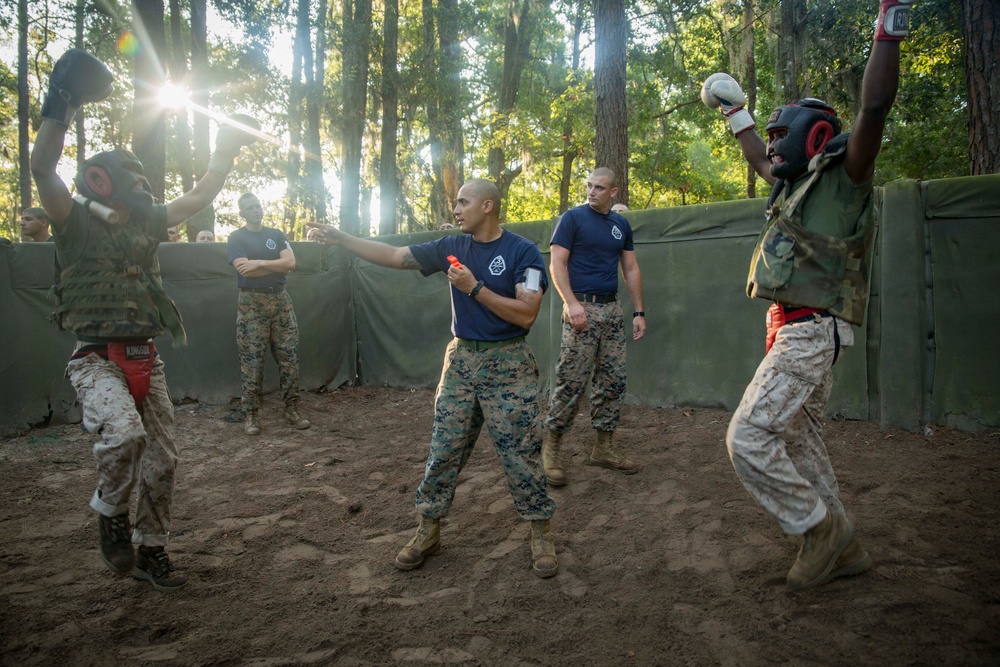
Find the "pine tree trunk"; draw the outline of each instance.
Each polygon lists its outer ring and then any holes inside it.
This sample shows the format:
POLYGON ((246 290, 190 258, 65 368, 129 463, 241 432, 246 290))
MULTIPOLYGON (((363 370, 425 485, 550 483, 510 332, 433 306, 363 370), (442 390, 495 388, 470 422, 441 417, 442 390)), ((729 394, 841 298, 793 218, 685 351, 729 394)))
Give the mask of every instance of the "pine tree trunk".
POLYGON ((398 125, 399 121, 398 110, 398 37, 399 5, 398 0, 385 0, 381 96, 382 100, 381 150, 379 166, 380 208, 379 234, 384 236, 398 233, 397 212, 397 202, 399 195, 399 182, 397 171, 398 125))
MULTIPOLYGON (((159 63, 166 52, 165 41, 164 6, 162 0, 133 0, 133 23, 143 25, 146 38, 135 60, 133 114, 133 134, 132 141, 133 151, 143 164, 144 174, 151 187, 153 195, 159 202, 164 200, 165 170, 165 114, 157 96, 164 83, 163 71, 159 63)), ((138 35, 143 32, 136 28, 132 31, 138 35)))
POLYGON ((994 0, 963 0, 963 26, 966 56, 965 70, 966 74, 970 169, 971 175, 1000 174, 1000 137, 996 131, 1000 121, 1000 37, 997 33, 1000 28, 1000 4, 994 0))
POLYGON ((595 44, 595 167, 609 167, 616 175, 619 192, 617 198, 622 203, 628 203, 628 138, 626 92, 626 51, 628 27, 623 0, 594 0, 595 44))

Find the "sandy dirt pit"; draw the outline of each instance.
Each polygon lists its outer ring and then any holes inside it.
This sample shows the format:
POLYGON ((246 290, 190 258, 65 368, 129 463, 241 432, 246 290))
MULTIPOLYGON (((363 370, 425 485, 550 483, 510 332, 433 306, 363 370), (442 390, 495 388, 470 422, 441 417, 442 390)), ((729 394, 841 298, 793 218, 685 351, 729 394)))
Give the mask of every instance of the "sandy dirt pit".
POLYGON ((801 594, 788 592, 783 579, 799 548, 757 507, 738 482, 724 448, 728 414, 716 410, 627 408, 616 441, 645 468, 633 477, 581 465, 592 432, 581 415, 568 437, 570 485, 552 491, 560 506, 552 522, 562 569, 555 578, 540 581, 530 570, 527 525, 517 519, 489 438, 484 434, 463 475, 450 516, 442 524, 442 550, 414 572, 398 572, 392 559, 414 530, 413 495, 423 469, 432 418, 433 391, 374 388, 347 388, 303 397, 302 412, 314 425, 302 433, 282 424, 274 395, 267 397, 261 436, 247 437, 227 406, 177 405, 177 437, 182 450, 175 497, 171 556, 191 582, 176 594, 157 593, 149 584, 111 574, 99 560, 97 520, 87 503, 97 481, 90 452, 94 438, 75 425, 40 428, 0 443, 0 661, 5 665, 773 665, 995 665, 1000 663, 1000 432, 969 433, 934 428, 923 434, 879 430, 873 423, 831 422, 825 427, 844 501, 875 564, 869 572, 801 594))

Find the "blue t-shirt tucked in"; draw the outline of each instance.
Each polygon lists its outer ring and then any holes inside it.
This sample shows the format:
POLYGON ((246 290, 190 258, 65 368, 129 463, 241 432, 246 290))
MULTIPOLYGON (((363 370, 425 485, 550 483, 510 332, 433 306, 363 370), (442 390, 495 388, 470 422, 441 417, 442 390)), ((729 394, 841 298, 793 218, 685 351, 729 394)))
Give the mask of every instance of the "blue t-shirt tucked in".
MULTIPOLYGON (((244 227, 233 232, 228 239, 228 261, 230 265, 236 258, 245 258, 253 260, 274 260, 279 259, 281 251, 291 248, 284 233, 277 229, 264 227, 258 232, 251 231, 244 227)), ((238 281, 238 287, 258 288, 279 287, 286 284, 286 275, 279 273, 271 273, 266 276, 260 277, 245 277, 239 274, 238 281)))
POLYGON ((632 229, 624 217, 614 212, 602 214, 585 204, 568 210, 562 215, 554 231, 550 245, 558 245, 570 251, 567 267, 572 291, 576 293, 599 294, 617 294, 620 252, 634 250, 632 229))
MULTIPOLYGON (((525 269, 536 268, 541 274, 540 287, 543 293, 548 287, 547 274, 542 256, 535 244, 514 233, 504 230, 499 238, 489 243, 476 243, 471 234, 449 235, 427 243, 409 246, 410 251, 421 267, 423 275, 427 276, 440 271, 447 272, 451 265, 447 257, 452 254, 479 280, 483 280, 486 288, 504 297, 516 298, 516 285, 525 280, 525 269)), ((452 287, 452 333, 459 338, 483 341, 504 340, 527 334, 528 330, 502 319, 475 299, 452 287)))

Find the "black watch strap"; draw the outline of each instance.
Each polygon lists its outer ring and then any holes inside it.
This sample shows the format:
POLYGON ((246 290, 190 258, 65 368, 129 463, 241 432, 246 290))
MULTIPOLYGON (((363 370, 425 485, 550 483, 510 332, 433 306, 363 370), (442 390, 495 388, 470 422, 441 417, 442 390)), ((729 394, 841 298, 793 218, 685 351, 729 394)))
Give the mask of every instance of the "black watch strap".
POLYGON ((477 298, 476 297, 484 285, 485 284, 483 280, 479 280, 473 289, 469 292, 469 296, 473 298, 477 298))
POLYGON ((633 317, 645 317, 645 312, 643 311, 634 311, 633 313, 633 317))

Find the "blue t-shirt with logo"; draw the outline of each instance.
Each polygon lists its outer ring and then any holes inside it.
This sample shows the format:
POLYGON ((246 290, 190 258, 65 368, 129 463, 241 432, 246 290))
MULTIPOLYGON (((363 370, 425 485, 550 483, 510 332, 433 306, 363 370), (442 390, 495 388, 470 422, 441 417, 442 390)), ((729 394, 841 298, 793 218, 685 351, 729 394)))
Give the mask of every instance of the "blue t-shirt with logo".
POLYGON ((587 204, 568 209, 562 216, 556 226, 550 245, 558 245, 570 251, 567 265, 571 288, 574 293, 600 294, 604 295, 617 294, 620 252, 634 250, 632 229, 624 217, 614 211, 602 214, 587 204))
MULTIPOLYGON (((274 260, 279 259, 281 251, 291 249, 286 237, 283 232, 277 229, 264 227, 259 231, 255 232, 243 227, 233 232, 228 239, 228 261, 230 265, 236 258, 245 258, 255 260, 274 260)), ((250 277, 238 276, 238 285, 241 289, 245 287, 254 288, 280 287, 286 284, 286 275, 279 273, 271 273, 262 277, 250 277)))
MULTIPOLYGON (((422 274, 428 276, 440 271, 447 272, 451 265, 447 257, 452 254, 479 280, 483 280, 486 288, 504 297, 516 298, 516 285, 524 281, 526 268, 536 268, 540 273, 540 289, 544 293, 548 285, 546 269, 542 256, 535 244, 514 233, 504 230, 499 238, 487 243, 476 242, 471 234, 449 235, 430 242, 409 246, 409 250, 420 265, 422 274)), ((504 340, 526 334, 528 330, 504 320, 476 300, 453 286, 451 290, 452 310, 452 333, 459 338, 484 341, 504 340)))

